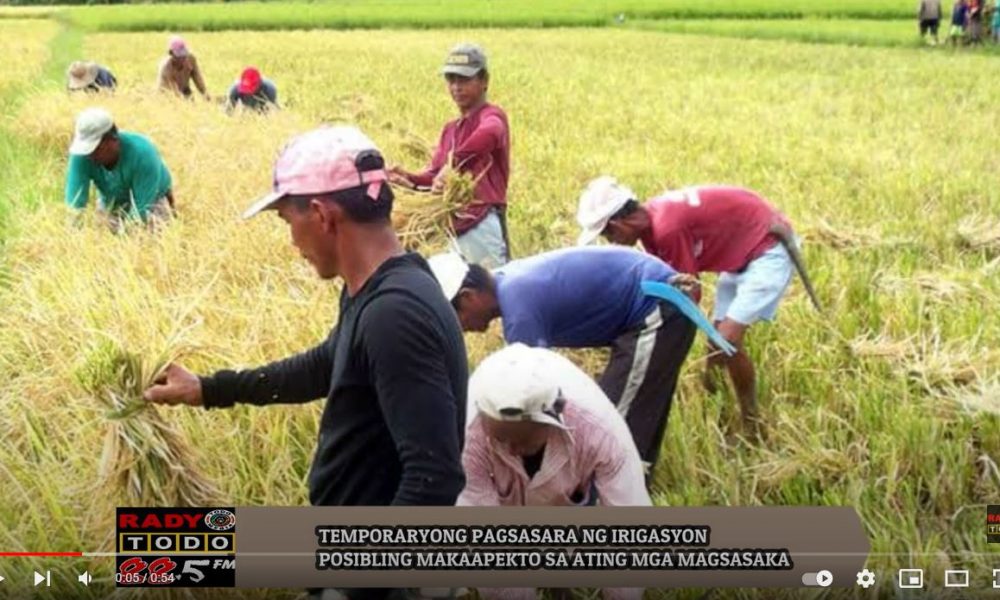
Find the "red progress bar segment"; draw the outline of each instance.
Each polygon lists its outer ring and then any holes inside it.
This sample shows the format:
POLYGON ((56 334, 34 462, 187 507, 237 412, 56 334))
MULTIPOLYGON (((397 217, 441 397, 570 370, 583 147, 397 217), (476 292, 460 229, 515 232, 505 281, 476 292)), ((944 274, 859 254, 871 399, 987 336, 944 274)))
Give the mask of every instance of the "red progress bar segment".
POLYGON ((84 553, 80 552, 0 552, 0 557, 82 557, 84 553))

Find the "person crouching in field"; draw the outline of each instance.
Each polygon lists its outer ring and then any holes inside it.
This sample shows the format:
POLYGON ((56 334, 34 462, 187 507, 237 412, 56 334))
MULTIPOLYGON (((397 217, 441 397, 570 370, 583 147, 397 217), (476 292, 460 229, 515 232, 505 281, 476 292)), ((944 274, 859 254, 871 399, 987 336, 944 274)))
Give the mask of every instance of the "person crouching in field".
POLYGON ((196 57, 190 51, 186 43, 182 38, 175 36, 168 42, 168 55, 164 57, 159 66, 158 79, 158 88, 162 91, 172 92, 190 99, 193 95, 191 87, 191 81, 205 99, 209 99, 209 95, 196 57))
POLYGON ((938 34, 941 16, 941 7, 940 0, 920 0, 918 11, 918 18, 920 35, 922 40, 927 40, 928 33, 933 37, 928 41, 932 46, 939 43, 938 34))
MULTIPOLYGON (((514 343, 483 359, 469 380, 469 409, 476 413, 466 433, 467 439, 462 458, 467 482, 457 501, 458 506, 651 506, 651 501, 645 487, 642 463, 627 426, 596 383, 567 359, 549 350, 514 343)), ((537 592, 532 588, 479 589, 480 596, 488 600, 535 600, 537 592)), ((605 589, 604 598, 640 600, 642 589, 605 589)))
POLYGON ((744 338, 749 327, 760 320, 773 320, 780 302, 791 281, 798 243, 786 218, 753 191, 735 187, 706 186, 668 192, 640 205, 634 192, 606 175, 590 182, 580 198, 577 218, 582 230, 578 242, 586 245, 601 236, 616 244, 632 247, 638 241, 648 253, 655 255, 678 271, 696 276, 706 272, 721 273, 717 285, 713 319, 716 328, 738 351, 728 358, 715 352, 711 354, 705 379, 710 391, 714 391, 714 370, 725 364, 729 372, 740 404, 743 421, 751 436, 758 435, 759 415, 756 398, 756 378, 753 365, 744 346, 744 338), (790 256, 786 243, 794 246, 795 257, 790 256))
MULTIPOLYGON (((368 137, 354 127, 323 127, 295 137, 282 152, 273 169, 273 192, 254 203, 244 214, 245 219, 272 209, 289 226, 292 243, 323 280, 343 279, 337 323, 317 346, 300 354, 246 371, 223 370, 201 378, 172 363, 144 395, 148 402, 226 409, 240 403, 254 405, 301 404, 325 397, 318 442, 308 480, 310 503, 319 506, 454 505, 465 483, 461 464, 468 379, 467 355, 460 326, 423 257, 404 251, 390 221, 393 199, 381 154, 368 137)), ((392 589, 358 589, 314 593, 313 598, 330 597, 376 600, 392 597, 392 589)), ((316 308, 325 314, 331 307, 316 308)))
POLYGON ((151 227, 170 218, 174 204, 171 175, 154 144, 146 136, 117 129, 110 114, 102 108, 92 108, 82 111, 77 117, 74 138, 70 146, 65 191, 65 203, 74 210, 77 221, 89 200, 91 182, 97 188, 99 195, 98 209, 113 232, 119 233, 128 220, 142 221, 151 227))
POLYGON ((451 302, 465 331, 484 332, 497 317, 502 320, 504 338, 508 344, 521 343, 534 347, 590 348, 611 347, 610 360, 598 383, 625 418, 643 460, 651 466, 656 464, 680 370, 694 338, 695 327, 674 305, 643 293, 643 281, 670 282, 677 273, 657 258, 626 248, 565 248, 513 261, 491 273, 482 266, 467 263, 454 253, 434 256, 429 261, 447 299, 451 302))
POLYGON ((506 215, 507 190, 510 173, 510 143, 507 117, 502 109, 488 102, 486 96, 490 80, 485 52, 479 47, 471 44, 460 44, 450 52, 442 69, 451 96, 461 114, 460 118, 446 123, 430 164, 422 173, 410 173, 397 166, 390 169, 390 176, 394 184, 410 187, 429 187, 432 193, 443 193, 448 167, 472 174, 478 182, 474 191, 474 200, 451 220, 457 236, 457 248, 468 261, 491 268, 507 263, 510 257, 506 215))
POLYGON ((227 110, 231 112, 239 107, 263 113, 273 108, 277 108, 277 90, 275 85, 271 80, 263 78, 259 70, 253 67, 247 67, 241 74, 240 79, 231 86, 228 95, 227 110))
POLYGON ((89 61, 74 61, 67 70, 67 87, 70 92, 75 91, 98 92, 103 90, 112 91, 116 88, 117 80, 108 68, 89 61))

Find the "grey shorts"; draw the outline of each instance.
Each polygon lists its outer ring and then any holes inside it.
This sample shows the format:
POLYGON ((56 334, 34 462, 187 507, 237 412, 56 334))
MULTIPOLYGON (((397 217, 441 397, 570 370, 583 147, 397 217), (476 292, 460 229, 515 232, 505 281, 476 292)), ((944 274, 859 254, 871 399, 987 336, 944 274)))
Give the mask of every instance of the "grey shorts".
POLYGON ((477 264, 487 269, 492 269, 507 264, 509 252, 505 240, 500 216, 496 209, 491 209, 485 218, 470 230, 459 236, 455 242, 457 248, 453 248, 469 263, 477 264))

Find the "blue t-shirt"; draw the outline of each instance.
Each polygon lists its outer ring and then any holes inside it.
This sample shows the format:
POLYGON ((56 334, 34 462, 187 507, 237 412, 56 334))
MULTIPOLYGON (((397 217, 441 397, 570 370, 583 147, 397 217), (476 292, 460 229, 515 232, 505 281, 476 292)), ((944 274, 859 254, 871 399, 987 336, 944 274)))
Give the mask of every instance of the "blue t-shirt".
POLYGON ((608 246, 567 248, 513 261, 494 271, 497 295, 506 343, 520 342, 530 346, 579 348, 609 346, 616 337, 640 325, 657 304, 657 299, 645 296, 639 288, 643 280, 665 281, 677 273, 657 257, 628 248, 608 246))

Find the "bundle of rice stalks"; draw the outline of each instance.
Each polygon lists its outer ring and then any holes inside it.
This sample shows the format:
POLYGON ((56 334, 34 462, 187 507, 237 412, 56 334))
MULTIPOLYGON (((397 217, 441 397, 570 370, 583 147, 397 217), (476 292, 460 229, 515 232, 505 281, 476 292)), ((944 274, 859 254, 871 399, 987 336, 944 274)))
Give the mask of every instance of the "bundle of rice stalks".
POLYGON ((893 362, 904 359, 911 351, 912 339, 902 340, 894 340, 884 335, 875 337, 865 336, 852 340, 849 345, 853 355, 860 358, 883 358, 893 362))
POLYGON ((991 254, 1000 254, 1000 219, 985 216, 976 214, 965 217, 959 222, 957 233, 960 246, 977 251, 985 251, 991 254))
POLYGON ((103 340, 90 351, 75 372, 76 383, 107 411, 108 427, 99 469, 99 488, 130 505, 201 506, 212 503, 219 494, 213 484, 198 470, 192 450, 177 427, 164 420, 156 408, 146 403, 141 394, 151 383, 167 361, 159 361, 154 366, 110 340, 103 340))
POLYGON ((957 276, 932 272, 919 272, 906 277, 891 275, 878 278, 880 288, 891 293, 903 293, 914 291, 929 300, 940 302, 950 302, 974 293, 983 293, 982 287, 975 283, 967 283, 959 280, 961 275, 957 276))
POLYGON ((975 413, 987 413, 1000 416, 1000 379, 994 378, 989 380, 980 380, 973 385, 965 386, 947 386, 938 391, 936 397, 953 403, 964 411, 975 413))
POLYGON ((822 219, 819 223, 805 227, 804 235, 811 241, 815 241, 836 250, 854 250, 882 246, 894 246, 911 244, 912 240, 901 238, 886 238, 875 228, 850 230, 836 227, 822 219))
POLYGON ((929 393, 936 393, 942 389, 969 385, 981 379, 987 364, 996 359, 992 354, 980 352, 966 343, 942 343, 937 336, 918 341, 911 338, 904 340, 894 340, 884 335, 874 337, 866 336, 850 341, 851 353, 860 358, 878 358, 886 361, 895 372, 917 383, 929 393))
POLYGON ((455 237, 453 218, 462 218, 464 210, 475 200, 474 191, 479 180, 472 175, 450 166, 446 166, 442 172, 444 186, 441 194, 401 189, 398 192, 392 215, 393 224, 406 248, 412 250, 435 248, 442 246, 449 239, 455 237))

